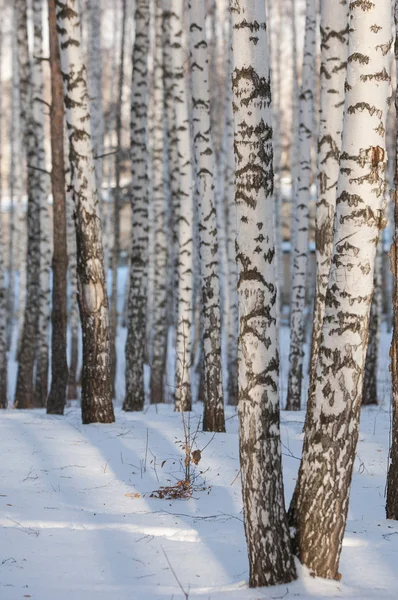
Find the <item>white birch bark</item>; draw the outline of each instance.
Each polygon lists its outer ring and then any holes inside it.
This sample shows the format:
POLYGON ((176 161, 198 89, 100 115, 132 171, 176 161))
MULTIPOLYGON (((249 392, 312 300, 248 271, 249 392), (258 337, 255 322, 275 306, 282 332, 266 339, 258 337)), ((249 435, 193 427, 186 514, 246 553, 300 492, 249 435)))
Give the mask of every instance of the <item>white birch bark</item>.
POLYGON ((305 340, 304 329, 304 316, 306 293, 308 254, 309 203, 310 197, 311 171, 311 149, 313 134, 313 116, 315 73, 316 13, 316 0, 306 0, 306 15, 304 53, 302 80, 299 103, 299 171, 297 183, 294 189, 296 194, 293 207, 294 212, 293 255, 293 267, 291 293, 289 369, 287 400, 287 410, 299 410, 301 403, 301 395, 303 372, 304 344, 305 340))
POLYGON ((39 313, 35 391, 36 398, 35 405, 42 407, 46 405, 48 390, 49 353, 49 328, 51 316, 50 289, 50 277, 52 254, 50 239, 50 227, 48 205, 48 198, 50 179, 46 172, 46 160, 44 140, 43 67, 42 68, 43 47, 42 22, 43 18, 42 9, 42 0, 32 0, 33 34, 32 90, 33 96, 33 117, 37 130, 37 144, 36 148, 37 168, 41 170, 41 182, 40 207, 40 280, 39 313))
POLYGON ((362 405, 373 405, 378 404, 378 374, 379 358, 380 336, 382 321, 382 273, 383 247, 382 232, 379 239, 376 254, 374 273, 374 287, 369 320, 369 334, 365 365, 365 369, 362 399, 362 405))
POLYGON ((384 0, 374 3, 367 0, 351 0, 349 7, 349 43, 342 147, 336 204, 336 212, 332 260, 326 297, 326 305, 317 364, 313 411, 307 417, 302 458, 296 490, 290 510, 291 523, 294 528, 294 540, 299 558, 317 577, 338 578, 338 566, 348 509, 349 493, 359 428, 359 420, 368 336, 369 314, 373 290, 374 264, 380 230, 384 227, 386 150, 385 139, 385 126, 391 90, 390 80, 391 18, 391 2, 384 0))
POLYGON ((146 341, 147 298, 148 250, 148 208, 149 192, 148 169, 149 156, 148 147, 148 63, 149 41, 149 0, 137 0, 135 15, 136 31, 133 52, 133 67, 131 97, 131 143, 132 189, 131 203, 132 209, 132 247, 130 259, 130 278, 128 312, 128 329, 126 347, 126 394, 123 406, 124 410, 142 410, 145 402, 144 377, 144 368, 146 341))
MULTIPOLYGON (((3 139, 3 127, 0 119, 0 408, 7 408, 8 403, 7 392, 7 310, 5 280, 5 265, 4 254, 5 246, 3 242, 2 230, 1 205, 3 186, 3 173, 2 169, 3 163, 3 158, 1 150, 3 139)), ((0 23, 0 115, 3 115, 3 87, 2 83, 3 79, 2 67, 3 63, 3 23, 0 23)), ((4 7, 2 0, 0 3, 0 13, 2 14, 4 7)))
POLYGON ((152 219, 154 235, 154 251, 153 255, 154 265, 153 300, 153 342, 151 364, 151 379, 150 383, 151 403, 165 402, 165 376, 168 326, 167 312, 168 304, 168 294, 167 279, 169 260, 168 245, 168 214, 167 207, 169 196, 166 183, 167 171, 167 145, 166 132, 167 128, 165 108, 164 83, 164 65, 163 46, 164 42, 162 1, 157 0, 155 11, 155 40, 153 90, 154 90, 153 105, 152 178, 153 182, 152 203, 152 219))
POLYGON ((239 301, 239 397, 240 451, 245 530, 249 553, 250 585, 254 587, 288 582, 295 578, 295 568, 291 552, 284 500, 281 459, 278 382, 279 366, 276 321, 275 251, 273 229, 273 197, 271 93, 265 15, 265 4, 263 0, 232 0, 231 7, 233 22, 233 44, 234 66, 232 81, 235 123, 236 201, 238 227, 236 245, 236 254, 239 271, 238 287, 239 301))
POLYGON ((98 198, 95 179, 95 172, 91 139, 86 72, 82 59, 80 32, 80 17, 76 0, 57 0, 57 21, 64 88, 67 127, 69 142, 69 157, 71 168, 71 184, 75 207, 75 215, 77 250, 78 296, 83 336, 82 409, 83 423, 98 422, 114 422, 110 371, 109 320, 100 225, 98 214, 98 198))
POLYGON ((199 246, 201 279, 204 349, 204 406, 203 427, 205 431, 225 431, 224 409, 222 383, 221 344, 221 322, 219 269, 217 227, 214 148, 210 115, 210 103, 208 50, 205 27, 205 3, 188 2, 189 20, 189 38, 192 91, 192 113, 196 191, 196 201, 199 211, 199 246))
POLYGON ((337 3, 333 0, 324 0, 321 5, 321 69, 320 126, 318 142, 318 162, 319 166, 318 179, 318 198, 316 206, 316 254, 317 274, 312 337, 310 373, 310 386, 314 384, 314 379, 322 325, 325 309, 325 301, 333 247, 333 231, 342 136, 344 104, 344 88, 348 47, 348 2, 344 0, 337 3))

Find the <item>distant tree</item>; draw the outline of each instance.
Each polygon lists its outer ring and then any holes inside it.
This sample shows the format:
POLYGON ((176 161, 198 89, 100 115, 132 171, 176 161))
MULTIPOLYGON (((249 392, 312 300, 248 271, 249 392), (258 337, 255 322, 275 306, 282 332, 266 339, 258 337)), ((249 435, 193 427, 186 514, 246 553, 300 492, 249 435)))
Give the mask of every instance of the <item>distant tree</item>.
POLYGON ((77 248, 78 296, 83 338, 82 403, 82 415, 83 423, 114 421, 110 364, 108 304, 106 289, 100 222, 98 215, 98 202, 90 127, 86 70, 82 60, 80 29, 80 16, 78 10, 77 0, 56 0, 57 28, 59 39, 67 128, 70 148, 69 155, 71 170, 71 185, 75 206, 75 217, 77 248))
POLYGON ((285 509, 281 459, 278 382, 279 366, 276 320, 277 291, 275 277, 275 253, 273 223, 274 202, 273 197, 271 93, 264 0, 233 0, 231 4, 233 23, 233 53, 234 65, 232 80, 235 126, 236 194, 237 223, 236 256, 239 271, 238 282, 239 322, 239 393, 240 451, 244 520, 250 567, 250 586, 254 587, 291 582, 296 576, 285 509))
POLYGON ((296 489, 289 513, 296 551, 300 560, 317 576, 335 579, 339 577, 338 568, 348 510, 350 488, 359 430, 359 421, 368 337, 369 315, 373 291, 374 263, 380 231, 384 225, 386 149, 385 130, 391 87, 389 52, 392 44, 391 29, 391 1, 381 0, 377 4, 363 0, 351 0, 349 6, 349 39, 343 133, 337 193, 333 249, 317 363, 312 410, 307 415, 302 457, 296 489))
MULTIPOLYGON (((5 271, 4 248, 1 223, 0 218, 0 408, 7 408, 8 403, 7 384, 7 302, 5 283, 5 271)), ((3 41, 3 21, 0 25, 0 114, 3 114, 2 107, 3 90, 2 89, 2 77, 3 41)), ((1 198, 3 189, 2 156, 1 150, 3 139, 3 130, 0 123, 0 208, 1 206, 1 198)), ((2 14, 3 8, 3 0, 0 1, 0 11, 2 14)))
POLYGON ((68 265, 67 246, 65 176, 64 137, 64 116, 63 87, 58 40, 58 36, 56 28, 56 15, 55 0, 48 0, 49 43, 51 76, 51 91, 50 126, 52 166, 51 181, 53 204, 53 254, 52 271, 53 275, 52 294, 51 386, 47 402, 47 414, 63 414, 66 397, 68 378, 67 349, 67 269, 68 265))
POLYGON ((133 51, 133 65, 131 99, 131 144, 132 190, 131 200, 132 212, 132 244, 130 266, 130 277, 126 353, 126 394, 122 409, 130 411, 142 410, 145 402, 144 371, 146 340, 146 324, 147 312, 146 308, 147 290, 148 248, 148 210, 149 192, 148 169, 149 154, 148 149, 148 63, 149 41, 149 0, 137 0, 135 18, 136 30, 133 51))

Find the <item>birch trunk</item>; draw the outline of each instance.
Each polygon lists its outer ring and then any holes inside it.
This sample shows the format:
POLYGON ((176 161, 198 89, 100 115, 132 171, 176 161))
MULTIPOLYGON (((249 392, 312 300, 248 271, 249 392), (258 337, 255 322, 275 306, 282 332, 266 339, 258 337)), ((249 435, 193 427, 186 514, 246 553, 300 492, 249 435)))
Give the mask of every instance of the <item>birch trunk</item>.
POLYGON ((168 215, 167 210, 168 196, 166 182, 167 146, 166 133, 164 85, 163 26, 163 16, 162 3, 157 0, 155 14, 155 35, 153 119, 153 158, 152 162, 153 194, 154 264, 154 272, 153 295, 154 300, 153 335, 153 343, 151 367, 151 403, 160 403, 165 401, 165 379, 168 323, 167 314, 168 302, 167 271, 169 263, 168 242, 168 215))
MULTIPOLYGON (((1 151, 2 147, 2 138, 3 130, 0 119, 0 408, 7 408, 8 403, 7 384, 7 310, 5 280, 5 270, 4 251, 5 247, 3 241, 2 234, 1 204, 3 185, 2 160, 3 159, 1 151)), ((3 24, 0 22, 0 115, 3 115, 3 98, 2 79, 3 39, 3 24)), ((0 12, 2 13, 4 8, 3 1, 0 1, 0 12)))
POLYGON ((234 68, 232 82, 235 122, 236 200, 238 230, 237 234, 236 251, 239 273, 238 285, 239 303, 239 398, 240 452, 245 530, 249 553, 250 583, 253 587, 286 583, 295 578, 295 568, 292 556, 284 500, 281 459, 278 382, 279 366, 276 321, 275 249, 273 239, 273 194, 271 100, 270 75, 267 51, 265 4, 262 0, 232 0, 234 68))
MULTIPOLYGON (((317 269, 310 367, 310 391, 314 384, 316 366, 325 307, 325 303, 333 246, 333 231, 339 170, 339 163, 342 139, 344 103, 344 88, 348 47, 348 2, 344 0, 337 3, 333 0, 324 0, 321 5, 321 69, 320 126, 318 142, 318 160, 319 164, 318 185, 318 198, 316 206, 316 261, 317 269)), ((309 396, 309 407, 311 402, 311 390, 309 396)))
POLYGON ((293 266, 291 295, 289 368, 287 400, 286 410, 299 410, 301 405, 301 397, 303 373, 304 344, 305 340, 304 329, 304 317, 306 294, 308 251, 309 202, 310 198, 311 172, 311 149, 313 133, 313 116, 315 73, 316 19, 316 0, 306 0, 306 15, 304 53, 302 80, 299 103, 299 171, 297 183, 294 189, 296 194, 293 208, 294 212, 293 257, 293 266))
POLYGON ((175 402, 175 410, 191 410, 191 359, 193 300, 193 223, 194 216, 193 205, 193 181, 190 125, 186 82, 184 70, 183 27, 183 0, 172 0, 171 38, 172 56, 172 68, 174 87, 174 103, 179 109, 175 111, 176 135, 176 143, 179 165, 178 214, 175 218, 178 226, 177 267, 178 279, 177 302, 175 402))
MULTIPOLYGON (((396 143, 395 156, 396 161, 395 164, 394 190, 392 193, 392 199, 394 203, 394 222, 395 228, 393 241, 390 251, 391 269, 394 276, 393 317, 393 334, 390 352, 391 360, 392 386, 392 410, 393 414, 392 423, 391 442, 387 483, 386 515, 387 519, 391 519, 398 520, 398 143, 396 143)), ((395 36, 395 44, 394 49, 396 64, 396 74, 398 82, 398 1, 396 0, 394 7, 395 36)), ((395 91, 395 107, 398 115, 398 88, 395 91)), ((398 141, 398 126, 396 123, 396 138, 398 141)))
POLYGON ((378 238, 384 223, 386 150, 385 145, 385 126, 390 93, 391 3, 387 0, 382 0, 376 4, 363 0, 351 0, 349 7, 349 41, 343 135, 338 184, 333 251, 326 298, 326 306, 316 371, 313 411, 307 415, 302 459, 295 493, 290 509, 290 520, 293 527, 294 541, 299 558, 317 577, 338 578, 338 566, 347 516, 351 480, 357 442, 368 334, 369 314, 373 290, 374 263, 378 238))
POLYGON ((27 225, 28 233, 26 263, 26 297, 23 326, 19 346, 19 361, 14 406, 19 409, 35 407, 34 380, 34 369, 36 356, 39 313, 40 271, 40 209, 45 191, 43 179, 44 174, 40 170, 42 163, 42 137, 43 133, 40 127, 40 123, 35 121, 32 108, 32 73, 29 55, 27 23, 27 7, 26 0, 17 0, 15 4, 17 23, 18 61, 19 70, 21 121, 27 165, 27 188, 28 196, 27 225))
POLYGON ((188 2, 190 30, 189 40, 191 63, 192 93, 192 115, 195 168, 196 174, 196 200, 199 210, 199 248, 202 291, 204 369, 204 406, 203 427, 204 431, 225 431, 225 425, 222 381, 220 288, 218 272, 219 265, 218 258, 216 196, 214 171, 215 167, 214 150, 210 114, 210 104, 208 50, 205 29, 205 3, 195 2, 188 2))
POLYGON ((123 93, 125 62, 125 41, 126 37, 127 1, 122 0, 122 27, 120 43, 119 76, 118 74, 118 93, 115 118, 117 143, 116 147, 115 162, 115 191, 113 201, 113 243, 111 265, 112 263, 112 286, 110 308, 110 343, 112 394, 114 398, 115 396, 116 361, 117 361, 116 347, 117 327, 118 323, 117 306, 118 279, 118 270, 120 250, 120 213, 122 200, 120 182, 121 178, 122 150, 122 115, 123 93))
POLYGON ((98 422, 113 422, 112 389, 110 373, 108 301, 107 299, 100 225, 98 214, 98 199, 95 182, 95 174, 90 129, 90 118, 88 108, 88 96, 85 67, 82 61, 80 34, 80 19, 76 0, 57 0, 57 28, 59 39, 67 125, 70 149, 71 183, 75 206, 75 215, 77 251, 78 297, 83 336, 82 409, 83 423, 98 422))
POLYGON ((362 400, 362 405, 378 405, 378 391, 377 391, 379 358, 380 332, 382 321, 382 261, 383 243, 381 234, 377 248, 374 272, 374 288, 370 312, 369 327, 369 337, 365 365, 365 369, 362 400))
POLYGON ((50 229, 48 205, 49 177, 45 174, 46 166, 46 161, 44 141, 43 82, 43 69, 42 65, 43 51, 42 18, 42 0, 32 0, 33 28, 34 35, 32 72, 33 108, 33 116, 37 131, 37 145, 36 149, 37 163, 37 168, 41 169, 40 220, 40 284, 38 338, 35 391, 35 405, 45 408, 48 394, 49 348, 49 330, 51 315, 50 292, 50 277, 52 254, 50 239, 50 229))
POLYGON ((128 313, 128 329, 126 347, 126 395, 123 410, 143 410, 145 401, 144 378, 144 370, 146 339, 146 317, 148 253, 148 200, 149 196, 148 165, 149 158, 147 133, 148 127, 148 63, 149 41, 149 0, 137 0, 135 16, 136 29, 133 53, 133 66, 131 100, 131 149, 132 171, 132 245, 130 265, 130 279, 128 313))
POLYGON ((51 385, 47 403, 47 414, 63 414, 66 400, 66 394, 68 379, 67 348, 66 336, 67 332, 67 269, 68 265, 67 248, 66 221, 65 170, 64 143, 64 120, 63 87, 58 40, 56 28, 56 17, 55 0, 48 0, 49 43, 51 76, 51 95, 50 124, 52 169, 51 176, 53 207, 53 255, 52 270, 53 274, 52 295, 52 324, 51 385))

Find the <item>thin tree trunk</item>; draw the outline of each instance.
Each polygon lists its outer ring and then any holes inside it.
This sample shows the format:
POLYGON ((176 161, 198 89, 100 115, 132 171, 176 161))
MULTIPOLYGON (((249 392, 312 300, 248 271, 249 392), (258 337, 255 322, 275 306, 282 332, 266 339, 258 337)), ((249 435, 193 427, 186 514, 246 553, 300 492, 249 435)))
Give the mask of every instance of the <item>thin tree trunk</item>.
MULTIPOLYGON (((49 330, 51 315, 50 292, 50 277, 52 254, 50 239, 50 229, 48 203, 49 177, 42 177, 42 191, 40 199, 40 285, 38 339, 35 390, 35 406, 45 407, 48 393, 49 349, 49 330)), ((42 20, 42 0, 32 0, 33 27, 34 35, 32 76, 33 88, 33 116, 38 130, 37 163, 37 167, 45 171, 46 167, 46 161, 44 140, 43 85, 43 69, 42 65, 43 51, 42 20)))
POLYGON ((14 406, 19 409, 35 407, 34 380, 34 369, 36 356, 39 315, 40 271, 40 209, 45 188, 41 168, 43 164, 43 147, 42 140, 43 132, 39 122, 35 122, 32 106, 32 73, 29 55, 27 23, 27 7, 26 0, 16 0, 17 32, 21 111, 21 123, 23 131, 25 151, 26 151, 28 200, 27 221, 28 235, 26 261, 26 297, 23 328, 20 339, 19 348, 19 362, 14 406))
POLYGON ((234 65, 232 81, 235 123, 236 194, 237 219, 238 227, 236 246, 236 254, 239 271, 238 287, 239 301, 239 398, 240 452, 245 531, 249 554, 250 584, 253 587, 291 582, 296 576, 291 549, 284 501, 279 420, 279 399, 278 388, 279 366, 276 319, 275 253, 272 216, 274 208, 273 193, 271 100, 270 73, 267 52, 265 5, 263 0, 233 0, 231 7, 233 19, 233 43, 234 65))
POLYGON ((64 87, 64 98, 70 149, 71 183, 75 206, 75 215, 77 251, 78 297, 83 336, 82 409, 83 423, 100 422, 113 422, 112 387, 110 368, 108 303, 106 289, 100 223, 98 216, 98 199, 95 181, 95 173, 90 132, 90 120, 88 108, 88 96, 85 67, 82 61, 80 34, 80 18, 76 0, 57 0, 56 9, 62 72, 64 87))
POLYGON ((155 48, 154 71, 154 102, 152 174, 153 180, 153 215, 154 237, 154 279, 153 296, 154 300, 153 313, 153 345, 151 365, 150 398, 152 403, 160 403, 165 401, 165 378, 168 324, 167 313, 168 303, 167 270, 169 264, 168 241, 168 218, 167 205, 169 199, 165 165, 167 160, 167 149, 165 113, 164 82, 163 31, 163 18, 162 3, 157 0, 155 16, 155 48))
POLYGON ((51 151, 52 159, 52 170, 51 177, 53 204, 53 255, 52 270, 53 274, 52 293, 52 326, 51 385, 47 403, 47 414, 63 414, 66 400, 66 393, 68 381, 67 346, 67 269, 68 265, 66 223, 65 167, 64 146, 64 118, 63 87, 56 21, 55 0, 48 0, 49 43, 51 76, 51 92, 52 100, 50 114, 51 151))
MULTIPOLYGON (((390 461, 387 479, 387 488, 386 515, 388 519, 398 520, 398 143, 397 141, 395 156, 395 171, 394 184, 395 188, 392 194, 392 198, 394 203, 394 218, 395 226, 394 237, 390 251, 391 269, 394 275, 393 314, 393 334, 390 352, 391 360, 392 386, 392 410, 393 414, 392 425, 390 455, 390 461)), ((394 49, 396 64, 396 74, 398 82, 398 0, 396 0, 394 8, 395 34, 395 45, 394 49)), ((398 115, 398 88, 395 91, 395 107, 398 115)), ((398 141, 398 126, 396 123, 396 138, 398 141)))
POLYGON ((359 428, 359 421, 368 337, 369 314, 373 290, 374 264, 380 230, 384 227, 386 151, 385 147, 385 127, 391 87, 389 51, 391 46, 391 3, 387 0, 380 0, 377 5, 366 1, 351 0, 349 7, 349 41, 342 149, 340 159, 333 251, 326 300, 326 305, 317 362, 313 409, 307 416, 302 458, 297 485, 290 509, 290 523, 293 528, 295 549, 301 561, 318 577, 339 578, 338 567, 348 510, 350 488, 359 428))
MULTIPOLYGON (((7 384, 7 308, 5 282, 5 271, 4 250, 5 248, 2 237, 2 229, 1 210, 0 213, 0 408, 7 408, 8 403, 7 384)), ((0 115, 3 115, 3 101, 2 77, 3 43, 3 21, 0 25, 0 115)), ((3 187, 2 158, 2 136, 3 132, 0 120, 0 210, 1 208, 1 203, 3 187)), ((4 9, 3 0, 0 3, 0 10, 2 15, 4 9)))
POLYGON ((299 120, 299 174, 295 190, 296 194, 294 208, 293 261, 293 266, 291 295, 289 370, 287 400, 286 410, 300 410, 303 372, 304 345, 305 341, 304 328, 304 317, 306 294, 308 251, 309 206, 311 178, 311 151, 312 139, 315 73, 316 15, 316 0, 306 0, 306 15, 303 72, 299 103, 300 107, 299 120))
POLYGON ((381 233, 377 249, 374 273, 374 288, 370 313, 369 326, 369 338, 365 364, 365 369, 362 400, 362 405, 378 405, 378 391, 377 391, 379 358, 380 336, 380 331, 382 323, 382 264, 383 242, 381 233))
POLYGON ((145 401, 144 370, 146 339, 148 251, 148 199, 149 195, 148 164, 149 159, 147 134, 148 128, 148 63, 149 41, 149 0, 137 0, 135 16, 136 30, 133 52, 133 65, 131 103, 131 123, 132 195, 131 199, 132 211, 132 245, 130 265, 130 282, 128 312, 128 327, 126 347, 126 394, 123 406, 123 410, 134 411, 143 410, 145 401))
POLYGON ((112 393, 115 398, 115 389, 116 367, 117 358, 116 343, 118 318, 117 311, 118 275, 118 269, 120 250, 120 215, 122 198, 120 185, 122 157, 121 158, 122 146, 122 113, 123 93, 125 62, 125 45, 127 12, 126 10, 127 4, 126 0, 122 0, 122 29, 120 43, 119 74, 118 81, 118 94, 115 119, 116 123, 116 134, 117 142, 115 158, 115 191, 113 201, 113 238, 112 261, 112 286, 110 308, 110 333, 111 367, 112 393))
POLYGON ((196 176, 196 200, 199 210, 199 248, 202 283, 203 339, 204 357, 204 406, 203 427, 204 431, 225 431, 222 379, 221 346, 221 319, 218 251, 220 247, 217 242, 217 222, 214 172, 215 168, 214 150, 211 126, 208 53, 205 29, 205 10, 204 3, 196 2, 188 2, 190 29, 189 41, 190 45, 192 88, 192 113, 194 152, 196 176))

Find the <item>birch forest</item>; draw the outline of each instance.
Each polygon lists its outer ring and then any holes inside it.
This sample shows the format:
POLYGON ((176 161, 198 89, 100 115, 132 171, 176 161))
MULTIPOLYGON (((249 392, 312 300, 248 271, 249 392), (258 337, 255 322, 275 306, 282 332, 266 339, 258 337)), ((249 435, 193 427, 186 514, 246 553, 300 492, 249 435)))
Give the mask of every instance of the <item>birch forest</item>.
POLYGON ((394 600, 398 591, 398 0, 0 0, 0 493, 0 599, 53 600, 201 599, 328 598, 394 600))

